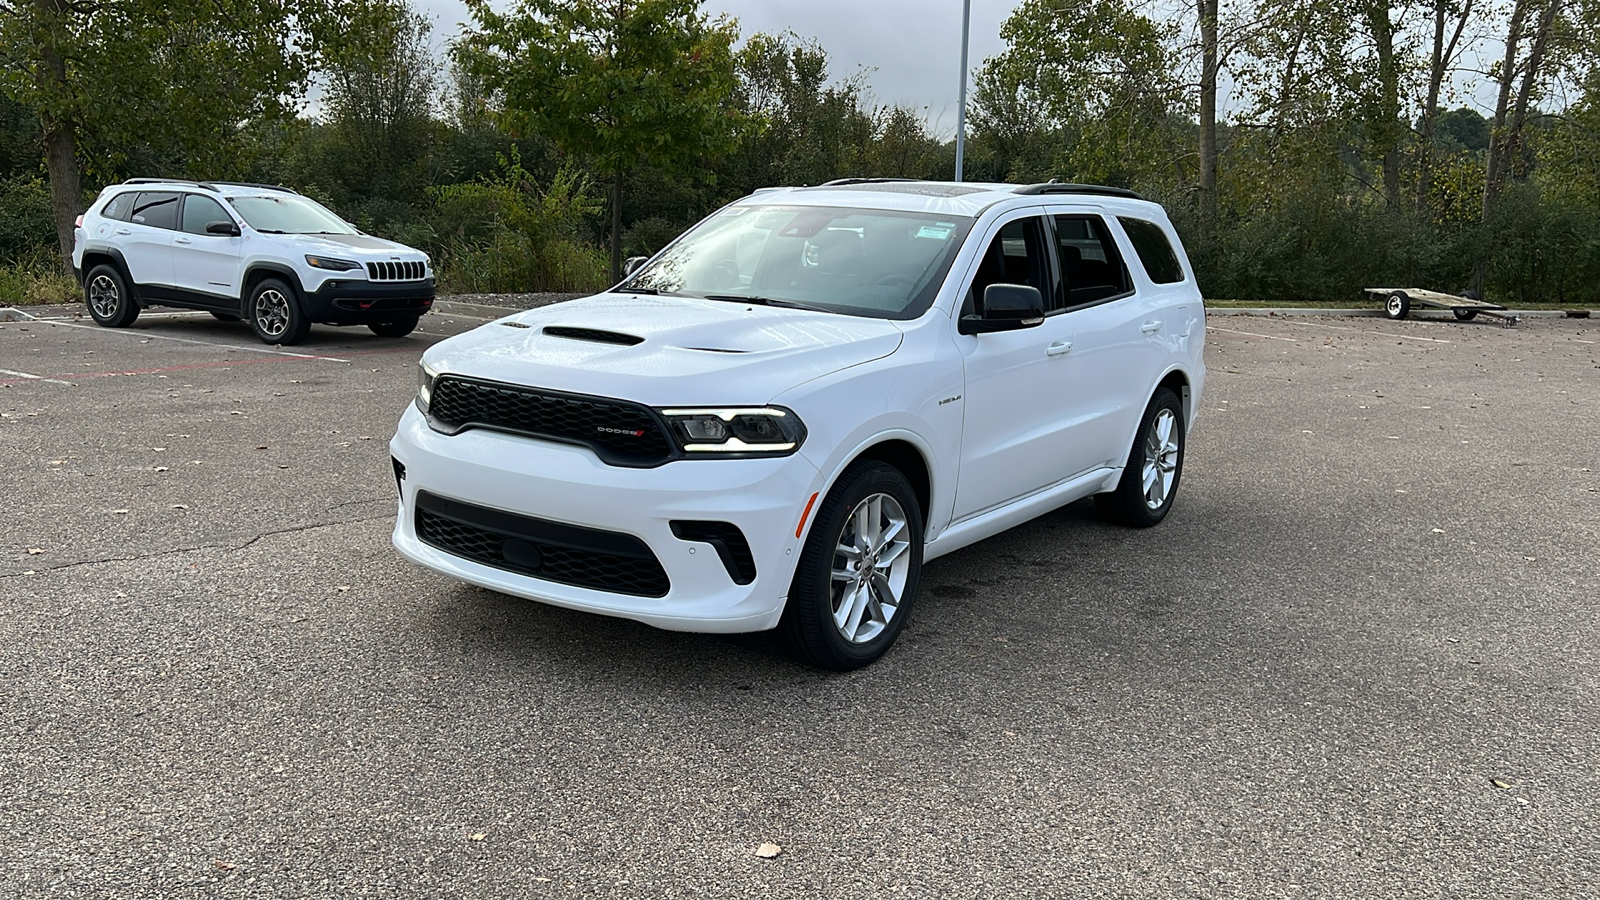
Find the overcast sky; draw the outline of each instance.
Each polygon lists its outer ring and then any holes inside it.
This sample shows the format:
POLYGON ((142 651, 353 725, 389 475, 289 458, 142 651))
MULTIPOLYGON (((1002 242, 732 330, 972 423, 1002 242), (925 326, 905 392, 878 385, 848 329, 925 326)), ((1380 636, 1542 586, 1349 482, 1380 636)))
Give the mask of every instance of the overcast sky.
MULTIPOLYGON (((702 8, 710 14, 726 13, 738 19, 741 34, 793 32, 803 38, 816 38, 828 54, 831 75, 837 79, 868 68, 866 81, 876 103, 909 106, 925 114, 936 132, 945 137, 954 135, 958 103, 962 0, 707 0, 702 8)), ((1004 49, 999 36, 1000 25, 1016 4, 1016 0, 972 0, 969 70, 1004 49)), ((436 39, 449 39, 461 31, 460 23, 469 18, 461 0, 412 0, 413 4, 434 22, 436 39)), ((502 9, 512 4, 508 2, 494 4, 502 9)))

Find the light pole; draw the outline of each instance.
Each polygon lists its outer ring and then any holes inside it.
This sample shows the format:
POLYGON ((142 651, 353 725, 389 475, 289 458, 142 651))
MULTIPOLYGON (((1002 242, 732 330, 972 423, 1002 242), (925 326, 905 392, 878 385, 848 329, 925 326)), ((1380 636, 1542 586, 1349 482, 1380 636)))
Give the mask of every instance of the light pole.
POLYGON ((955 182, 963 181, 965 117, 968 59, 968 49, 970 26, 970 12, 971 0, 963 0, 963 17, 960 65, 960 80, 958 114, 958 126, 956 140, 955 182))

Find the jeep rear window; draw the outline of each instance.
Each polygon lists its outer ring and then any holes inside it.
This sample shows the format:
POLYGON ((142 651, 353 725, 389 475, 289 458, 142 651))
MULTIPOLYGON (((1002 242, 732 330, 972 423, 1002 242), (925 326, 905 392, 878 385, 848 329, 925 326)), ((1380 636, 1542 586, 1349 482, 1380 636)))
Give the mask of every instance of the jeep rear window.
POLYGON ((927 311, 973 222, 967 217, 890 210, 776 205, 729 207, 699 224, 617 288, 723 299, 749 298, 754 302, 788 303, 843 314, 892 319, 912 319, 927 311))
POLYGON ((297 196, 239 196, 228 198, 229 202, 252 228, 263 233, 294 234, 358 234, 357 230, 329 210, 308 198, 297 196))
POLYGON ((176 229, 178 220, 178 194, 171 192, 140 192, 133 206, 130 221, 137 224, 166 229, 176 229))

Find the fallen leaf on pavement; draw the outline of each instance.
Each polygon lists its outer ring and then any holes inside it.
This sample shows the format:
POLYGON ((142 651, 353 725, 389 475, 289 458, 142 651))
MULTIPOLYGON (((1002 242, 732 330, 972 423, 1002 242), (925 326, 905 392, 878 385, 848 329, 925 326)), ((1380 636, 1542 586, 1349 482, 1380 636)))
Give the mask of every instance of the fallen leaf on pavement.
POLYGON ((772 858, 776 857, 782 852, 782 848, 778 845, 771 843, 763 843, 755 850, 755 855, 762 858, 772 858))

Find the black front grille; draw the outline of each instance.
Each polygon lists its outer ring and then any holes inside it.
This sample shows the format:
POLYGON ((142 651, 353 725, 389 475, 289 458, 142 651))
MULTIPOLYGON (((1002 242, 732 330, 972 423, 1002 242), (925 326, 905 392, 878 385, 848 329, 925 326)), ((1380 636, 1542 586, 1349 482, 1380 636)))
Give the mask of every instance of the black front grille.
POLYGON ((382 262, 368 262, 366 266, 368 274, 370 280, 381 281, 415 281, 425 279, 425 264, 419 261, 407 261, 403 262, 389 261, 382 262))
POLYGON ((439 377, 433 389, 428 415, 437 425, 453 431, 477 426, 588 446, 608 464, 635 467, 651 467, 668 461, 675 449, 657 415, 647 407, 629 402, 470 379, 447 375, 439 377))
POLYGON ((674 520, 670 524, 673 534, 681 540, 708 543, 715 549, 722 563, 735 583, 742 585, 750 584, 756 576, 755 561, 746 537, 737 526, 729 522, 688 520, 674 520))
POLYGON ((429 545, 479 563, 549 581, 615 593, 647 597, 663 597, 671 584, 657 558, 642 540, 629 535, 579 527, 488 509, 419 491, 416 502, 415 525, 418 537, 429 545))

